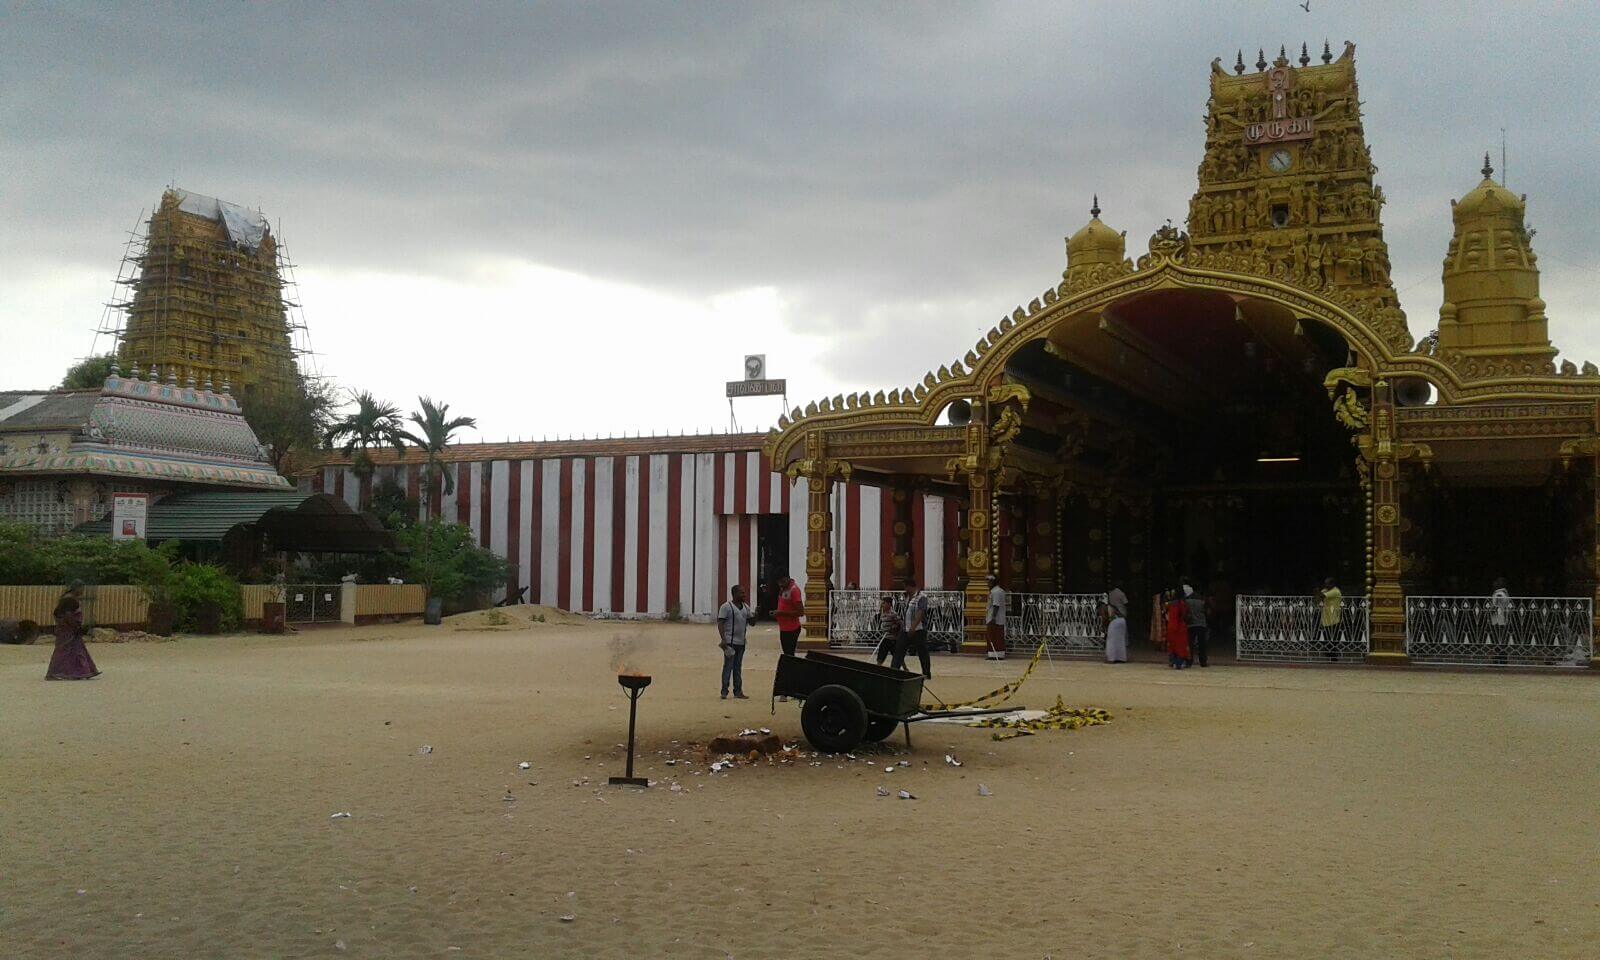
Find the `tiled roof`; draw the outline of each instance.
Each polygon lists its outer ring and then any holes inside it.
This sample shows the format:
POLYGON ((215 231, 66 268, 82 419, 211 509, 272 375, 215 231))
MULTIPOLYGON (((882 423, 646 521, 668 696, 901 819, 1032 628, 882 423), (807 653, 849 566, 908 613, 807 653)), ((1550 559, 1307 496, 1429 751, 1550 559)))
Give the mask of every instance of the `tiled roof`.
POLYGON ((75 391, 36 391, 0 392, 0 412, 15 407, 15 411, 0 418, 0 433, 34 433, 55 430, 80 428, 86 424, 90 414, 101 398, 101 389, 75 391))
POLYGON ((290 484, 275 472, 232 395, 188 386, 111 375, 100 389, 68 391, 15 391, 0 393, 0 474, 112 476, 277 490, 290 484), (66 444, 54 437, 37 444, 16 442, 17 434, 69 434, 66 444))

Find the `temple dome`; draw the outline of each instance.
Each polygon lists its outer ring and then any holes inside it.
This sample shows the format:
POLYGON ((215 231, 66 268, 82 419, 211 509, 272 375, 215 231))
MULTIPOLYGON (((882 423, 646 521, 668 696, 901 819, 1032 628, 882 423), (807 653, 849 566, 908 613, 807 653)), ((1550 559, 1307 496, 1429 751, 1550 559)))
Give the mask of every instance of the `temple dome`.
POLYGON ((1525 201, 1492 179, 1493 170, 1486 155, 1481 182, 1453 205, 1454 233, 1443 266, 1443 303, 1441 307, 1438 345, 1443 353, 1472 357, 1526 373, 1553 373, 1552 359, 1556 352, 1549 340, 1544 302, 1539 295, 1539 272, 1525 224, 1525 201))
POLYGON ((1513 217, 1520 219, 1524 212, 1525 205, 1523 200, 1492 179, 1493 170, 1486 155, 1483 172, 1484 178, 1477 187, 1465 194, 1453 207, 1453 219, 1459 226, 1464 221, 1482 218, 1495 219, 1513 217))
POLYGON ((1116 230, 1101 221, 1097 197, 1096 196, 1091 211, 1091 220, 1066 240, 1066 246, 1068 270, 1102 264, 1120 265, 1125 257, 1125 233, 1116 230))

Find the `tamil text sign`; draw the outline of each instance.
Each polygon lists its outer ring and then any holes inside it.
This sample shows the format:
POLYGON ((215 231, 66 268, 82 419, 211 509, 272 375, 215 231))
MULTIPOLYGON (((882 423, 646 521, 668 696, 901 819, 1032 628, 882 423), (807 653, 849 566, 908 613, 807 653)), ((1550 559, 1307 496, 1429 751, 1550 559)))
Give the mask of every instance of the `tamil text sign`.
POLYGON ((726 382, 726 397, 731 398, 774 395, 786 395, 786 379, 751 379, 747 380, 726 382))

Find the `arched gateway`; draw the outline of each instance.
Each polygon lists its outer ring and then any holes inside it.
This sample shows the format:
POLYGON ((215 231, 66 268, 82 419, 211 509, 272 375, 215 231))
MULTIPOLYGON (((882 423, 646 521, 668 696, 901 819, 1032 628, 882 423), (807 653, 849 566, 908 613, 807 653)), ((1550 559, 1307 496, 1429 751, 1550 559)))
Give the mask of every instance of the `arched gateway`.
MULTIPOLYGON (((1206 149, 1185 230, 1162 226, 1135 263, 1126 258, 1125 235, 1102 223, 1097 199, 1090 223, 1068 239, 1064 279, 990 328, 964 356, 908 389, 829 398, 783 417, 764 445, 770 462, 807 481, 806 587, 809 631, 820 637, 827 629, 832 484, 871 481, 899 500, 918 490, 956 498, 967 647, 979 650, 988 575, 1017 591, 1094 594, 1119 585, 1132 597, 1149 597, 1187 574, 1222 594, 1306 594, 1331 575, 1349 597, 1370 600, 1370 659, 1399 663, 1410 649, 1420 659, 1471 659, 1470 632, 1503 658, 1513 633, 1530 645, 1513 649, 1512 662, 1540 662, 1552 611, 1524 598, 1563 598, 1566 630, 1581 609, 1584 659, 1590 655, 1596 578, 1596 453, 1600 377, 1592 364, 1554 363, 1522 201, 1493 180, 1487 163, 1480 184, 1453 206, 1455 232, 1444 267, 1445 300, 1437 329, 1415 347, 1392 285, 1380 220, 1383 197, 1363 134, 1352 44, 1338 57, 1261 60, 1255 73, 1212 66, 1206 149), (1503 577, 1517 597, 1486 608, 1467 597, 1485 597, 1503 577), (1466 654, 1418 654, 1431 643, 1466 654)), ((888 545, 898 582, 925 581, 903 520, 888 545)))

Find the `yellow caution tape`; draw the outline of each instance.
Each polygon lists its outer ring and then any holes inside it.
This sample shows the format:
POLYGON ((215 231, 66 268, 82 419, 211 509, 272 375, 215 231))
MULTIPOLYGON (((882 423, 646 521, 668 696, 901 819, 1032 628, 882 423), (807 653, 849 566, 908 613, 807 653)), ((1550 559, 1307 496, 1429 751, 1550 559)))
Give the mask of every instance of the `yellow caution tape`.
POLYGON ((1045 652, 1045 645, 1041 642, 1027 667, 1019 678, 974 699, 964 702, 934 706, 924 705, 923 710, 947 710, 981 706, 990 706, 1009 700, 1030 676, 1045 652))
MULTIPOLYGON (((1111 713, 1101 708, 1069 708, 1058 694, 1056 702, 1046 713, 1045 717, 1030 720, 998 717, 992 717, 974 720, 969 726, 980 728, 1000 728, 992 736, 994 740, 1006 740, 1029 735, 1045 730, 1077 729, 1111 722, 1111 713)), ((1041 643, 1022 675, 1015 680, 969 701, 938 706, 923 706, 925 710, 948 710, 972 707, 990 707, 1009 700, 1026 681, 1040 661, 1047 647, 1041 643)))

